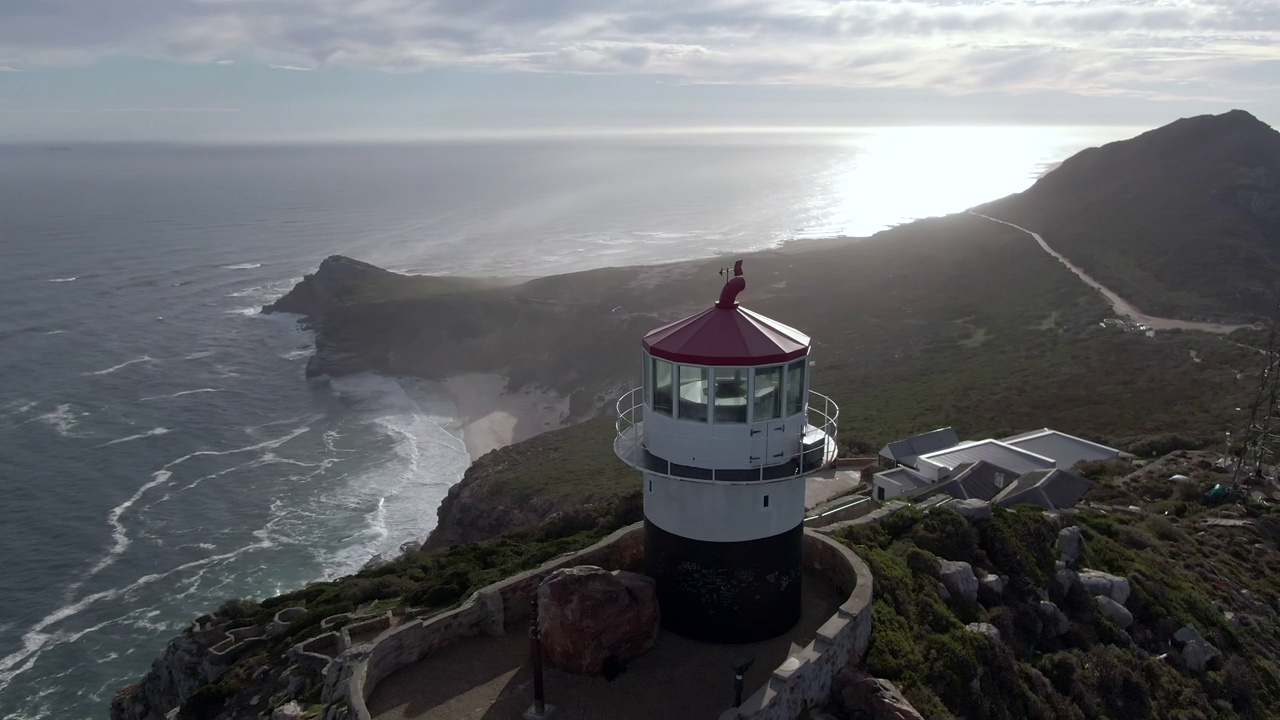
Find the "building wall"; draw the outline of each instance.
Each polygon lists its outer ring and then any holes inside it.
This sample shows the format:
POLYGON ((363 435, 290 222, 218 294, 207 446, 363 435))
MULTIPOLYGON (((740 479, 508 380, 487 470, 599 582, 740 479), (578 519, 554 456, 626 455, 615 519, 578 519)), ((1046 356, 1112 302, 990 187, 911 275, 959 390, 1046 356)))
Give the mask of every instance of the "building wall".
POLYGON ((794 528, 804 520, 805 478, 791 477, 782 480, 739 483, 734 482, 682 480, 645 473, 643 492, 645 517, 667 532, 694 540, 713 542, 736 542, 771 537, 794 528))
POLYGON ((870 570, 862 560, 847 547, 811 530, 806 530, 804 537, 804 561, 806 566, 828 578, 847 598, 834 615, 818 629, 815 639, 804 648, 788 657, 773 673, 767 684, 748 697, 741 706, 723 711, 718 720, 791 720, 799 716, 803 709, 821 707, 830 701, 834 679, 839 672, 851 664, 857 664, 864 657, 870 641, 873 585, 870 570))

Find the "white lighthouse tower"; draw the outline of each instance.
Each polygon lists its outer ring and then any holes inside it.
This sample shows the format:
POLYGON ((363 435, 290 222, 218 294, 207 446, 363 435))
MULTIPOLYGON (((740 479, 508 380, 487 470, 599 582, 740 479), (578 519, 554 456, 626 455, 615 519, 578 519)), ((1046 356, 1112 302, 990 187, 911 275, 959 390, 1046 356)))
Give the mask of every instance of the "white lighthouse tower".
POLYGON ((805 477, 834 461, 837 408, 829 399, 808 389, 810 338, 799 331, 741 307, 735 299, 746 286, 739 260, 714 307, 652 331, 643 338, 644 384, 619 400, 615 452, 622 461, 642 471, 646 538, 646 572, 655 579, 663 626, 685 637, 709 642, 744 643, 775 637, 795 625, 801 614, 802 523, 805 505, 805 477))

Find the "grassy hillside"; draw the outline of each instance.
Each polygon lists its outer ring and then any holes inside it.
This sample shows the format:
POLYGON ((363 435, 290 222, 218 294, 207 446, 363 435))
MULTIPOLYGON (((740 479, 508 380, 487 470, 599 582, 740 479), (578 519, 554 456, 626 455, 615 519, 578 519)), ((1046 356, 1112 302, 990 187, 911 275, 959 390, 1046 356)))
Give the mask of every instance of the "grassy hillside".
POLYGON ((1186 317, 1274 315, 1278 296, 1276 279, 1280 264, 1280 133, 1241 110, 1220 115, 1186 118, 1131 139, 1078 153, 1024 192, 980 207, 980 211, 1042 233, 1048 242, 1091 275, 1148 313, 1186 317))

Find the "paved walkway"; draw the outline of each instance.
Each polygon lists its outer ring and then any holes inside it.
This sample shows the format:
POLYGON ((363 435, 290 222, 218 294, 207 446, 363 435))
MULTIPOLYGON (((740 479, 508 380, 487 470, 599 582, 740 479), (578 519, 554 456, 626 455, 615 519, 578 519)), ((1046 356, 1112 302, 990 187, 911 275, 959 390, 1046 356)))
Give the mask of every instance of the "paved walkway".
MULTIPOLYGON (((548 668, 545 676, 547 700, 558 707, 557 718, 569 720, 712 720, 732 704, 734 687, 731 663, 742 657, 756 658, 746 678, 744 699, 760 687, 787 656, 811 641, 817 628, 831 616, 843 599, 820 577, 804 573, 802 619, 790 633, 770 641, 745 645, 717 645, 693 642, 662 630, 654 650, 633 661, 622 675, 611 682, 572 675, 548 668)), ((368 707, 377 720, 439 719, 444 720, 504 720, 520 718, 532 699, 532 681, 528 666, 527 626, 499 638, 471 638, 390 675, 375 688, 368 707)))

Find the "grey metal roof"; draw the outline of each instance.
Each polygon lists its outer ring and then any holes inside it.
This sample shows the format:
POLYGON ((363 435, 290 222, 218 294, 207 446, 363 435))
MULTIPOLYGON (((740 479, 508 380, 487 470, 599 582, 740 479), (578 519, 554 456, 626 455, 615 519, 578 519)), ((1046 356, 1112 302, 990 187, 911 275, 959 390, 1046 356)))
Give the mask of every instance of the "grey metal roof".
POLYGON ((1019 448, 1012 447, 995 440, 988 439, 920 456, 919 462, 927 461, 953 470, 959 465, 984 461, 1014 473, 1020 474, 1041 469, 1050 469, 1055 467, 1054 461, 1019 448))
POLYGON ((879 454, 890 458, 903 465, 914 466, 917 458, 921 455, 952 447, 959 443, 958 437, 952 428, 946 427, 923 433, 890 443, 883 448, 879 454))
POLYGON ((1036 504, 1049 509, 1063 509, 1075 506, 1083 496, 1093 485, 1092 481, 1067 471, 1054 469, 1029 472, 1023 475, 995 496, 992 502, 1004 506, 1009 506, 1026 503, 1036 504))
POLYGON ((955 467, 949 479, 940 482, 919 492, 916 497, 923 497, 941 493, 960 499, 974 499, 990 501, 1003 489, 1017 480, 1019 474, 985 461, 974 462, 955 467))
POLYGON ((1004 439, 1004 443, 1054 460, 1059 469, 1067 470, 1082 461, 1114 459, 1131 456, 1116 449, 1071 435, 1047 428, 1020 434, 1004 439))
POLYGON ((930 480, 909 468, 901 467, 876 473, 872 480, 880 479, 899 488, 904 492, 909 492, 930 485, 930 480))

